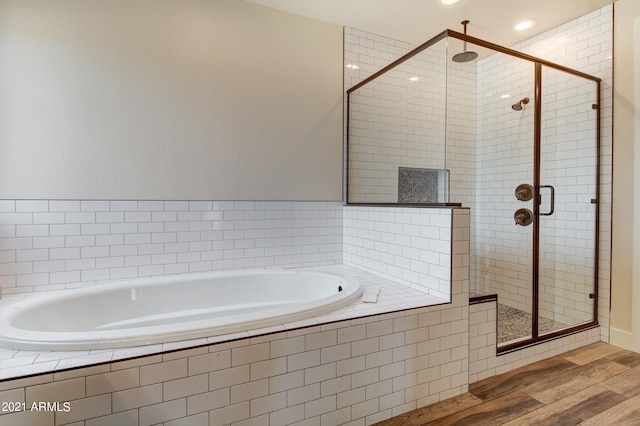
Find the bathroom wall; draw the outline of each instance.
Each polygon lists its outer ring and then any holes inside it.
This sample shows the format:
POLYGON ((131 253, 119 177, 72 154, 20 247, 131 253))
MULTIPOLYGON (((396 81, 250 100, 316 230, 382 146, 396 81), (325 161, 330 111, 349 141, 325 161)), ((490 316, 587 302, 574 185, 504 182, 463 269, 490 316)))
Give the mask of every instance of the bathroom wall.
POLYGON ((613 226, 612 230, 613 248, 612 252, 611 331, 611 343, 640 353, 640 312, 637 308, 640 304, 640 230, 640 148, 640 94, 640 4, 633 0, 618 0, 614 5, 615 24, 614 29, 615 50, 614 54, 615 70, 614 107, 615 111, 614 124, 615 143, 614 160, 613 226))
MULTIPOLYGON (((451 299, 452 293, 460 293, 451 289, 452 281, 459 281, 463 277, 452 277, 453 270, 450 258, 452 253, 466 252, 466 248, 459 247, 460 243, 453 241, 451 237, 468 239, 469 210, 465 208, 445 209, 429 209, 382 207, 365 207, 347 206, 344 210, 344 263, 447 300, 451 299)), ((468 256, 462 259, 464 265, 468 265, 468 256)))
POLYGON ((62 5, 44 0, 28 1, 11 0, 0 2, 0 199, 197 200, 340 200, 342 168, 342 31, 340 27, 236 0, 137 1, 95 2, 68 0, 62 5))
POLYGON ((0 285, 5 294, 70 288, 93 285, 119 279, 203 271, 256 268, 286 268, 338 264, 342 263, 343 238, 342 205, 338 202, 182 201, 0 200, 0 285))

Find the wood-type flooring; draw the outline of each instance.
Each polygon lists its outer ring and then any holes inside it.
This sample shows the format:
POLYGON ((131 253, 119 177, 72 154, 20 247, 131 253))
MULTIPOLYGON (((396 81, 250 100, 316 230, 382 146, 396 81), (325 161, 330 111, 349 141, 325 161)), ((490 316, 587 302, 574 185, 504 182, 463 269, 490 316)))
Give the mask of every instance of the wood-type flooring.
POLYGON ((563 426, 568 425, 607 426, 640 425, 640 354, 600 342, 471 384, 468 393, 377 423, 376 426, 461 425, 508 425, 563 426))

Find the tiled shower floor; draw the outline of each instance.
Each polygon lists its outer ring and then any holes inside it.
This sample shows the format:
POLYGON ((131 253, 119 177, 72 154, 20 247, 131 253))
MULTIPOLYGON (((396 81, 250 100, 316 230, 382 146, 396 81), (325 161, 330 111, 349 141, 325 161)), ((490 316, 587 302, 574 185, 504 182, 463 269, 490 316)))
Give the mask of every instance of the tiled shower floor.
MULTIPOLYGON (((502 304, 498 304, 498 344, 521 338, 531 335, 531 314, 502 304)), ((547 318, 539 317, 539 330, 540 334, 546 333, 553 330, 558 330, 567 327, 565 324, 559 323, 547 318)))

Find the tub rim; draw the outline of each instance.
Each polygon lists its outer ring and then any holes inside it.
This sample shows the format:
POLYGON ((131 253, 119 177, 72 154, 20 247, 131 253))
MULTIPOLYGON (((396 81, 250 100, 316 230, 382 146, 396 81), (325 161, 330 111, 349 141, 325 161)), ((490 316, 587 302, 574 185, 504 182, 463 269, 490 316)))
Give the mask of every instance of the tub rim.
POLYGON ((294 323, 302 320, 329 313, 346 306, 357 300, 362 295, 362 285, 358 279, 336 271, 320 271, 300 269, 242 270, 211 272, 199 272, 128 279, 79 289, 63 290, 31 295, 26 299, 3 306, 0 310, 0 347, 21 350, 52 351, 82 351, 129 348, 158 344, 168 344, 204 338, 209 338, 241 332, 245 332, 294 323), (250 318, 253 314, 242 314, 229 316, 223 325, 214 326, 206 323, 210 320, 194 320, 178 324, 135 327, 126 330, 86 331, 59 332, 26 330, 14 327, 10 322, 27 309, 32 309, 45 304, 54 303, 69 299, 76 299, 88 295, 136 287, 140 288, 173 282, 177 279, 188 281, 196 281, 210 277, 221 278, 229 276, 282 275, 315 275, 325 276, 343 283, 342 292, 299 305, 296 310, 280 308, 266 309, 262 312, 270 316, 258 320, 250 318), (141 333, 137 330, 149 329, 149 333, 141 333), (190 325, 189 330, 182 329, 190 325))

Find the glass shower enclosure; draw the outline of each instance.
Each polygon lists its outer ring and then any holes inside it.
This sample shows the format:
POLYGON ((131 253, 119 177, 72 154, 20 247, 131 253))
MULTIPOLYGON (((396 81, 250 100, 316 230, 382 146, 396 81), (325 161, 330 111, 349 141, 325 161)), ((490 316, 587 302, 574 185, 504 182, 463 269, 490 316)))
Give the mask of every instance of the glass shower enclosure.
POLYGON ((504 352, 597 325, 597 290, 599 142, 599 78, 448 29, 348 90, 348 109, 346 175, 346 204, 397 204, 435 206, 460 204, 471 211, 470 284, 472 297, 498 296, 498 351, 504 352), (470 55, 454 55, 469 51, 478 53, 477 59, 470 55))

